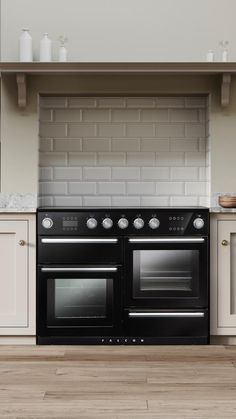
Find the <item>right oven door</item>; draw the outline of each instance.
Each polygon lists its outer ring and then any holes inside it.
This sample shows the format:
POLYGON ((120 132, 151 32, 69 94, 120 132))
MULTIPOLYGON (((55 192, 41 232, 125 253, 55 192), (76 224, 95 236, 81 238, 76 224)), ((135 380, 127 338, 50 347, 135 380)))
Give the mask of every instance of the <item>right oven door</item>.
POLYGON ((160 238, 137 238, 133 237, 126 240, 126 264, 125 276, 126 290, 125 303, 126 307, 175 308, 207 307, 208 303, 208 244, 207 237, 191 237, 185 238, 181 237, 171 238, 166 237, 160 238))

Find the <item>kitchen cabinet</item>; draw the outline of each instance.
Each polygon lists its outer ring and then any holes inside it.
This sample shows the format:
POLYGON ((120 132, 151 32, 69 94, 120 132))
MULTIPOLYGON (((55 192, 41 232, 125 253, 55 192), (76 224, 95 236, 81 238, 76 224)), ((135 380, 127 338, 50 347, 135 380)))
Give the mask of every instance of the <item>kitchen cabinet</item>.
POLYGON ((0 336, 35 335, 35 275, 35 214, 0 214, 0 336))
POLYGON ((211 299, 210 303, 211 311, 211 335, 221 335, 236 336, 236 213, 228 214, 222 213, 220 214, 212 214, 211 219, 211 285, 211 299))

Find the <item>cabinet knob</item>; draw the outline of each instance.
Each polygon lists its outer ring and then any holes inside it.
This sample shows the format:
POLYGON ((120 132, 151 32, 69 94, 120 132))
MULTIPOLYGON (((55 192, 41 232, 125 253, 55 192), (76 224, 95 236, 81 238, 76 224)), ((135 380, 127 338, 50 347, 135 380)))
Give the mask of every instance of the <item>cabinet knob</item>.
POLYGON ((224 246, 226 246, 230 243, 226 240, 222 240, 221 244, 224 246))
POLYGON ((25 240, 20 240, 19 243, 20 246, 24 246, 26 244, 25 240))

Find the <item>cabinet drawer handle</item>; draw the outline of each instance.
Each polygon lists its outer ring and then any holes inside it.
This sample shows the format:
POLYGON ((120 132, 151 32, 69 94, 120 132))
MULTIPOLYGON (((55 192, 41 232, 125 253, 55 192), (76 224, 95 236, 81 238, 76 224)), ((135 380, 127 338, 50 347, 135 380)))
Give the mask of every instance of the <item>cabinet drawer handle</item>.
POLYGON ((230 243, 226 240, 222 240, 221 244, 224 246, 226 246, 230 243))
POLYGON ((20 246, 24 246, 26 244, 25 240, 20 240, 19 243, 20 246))

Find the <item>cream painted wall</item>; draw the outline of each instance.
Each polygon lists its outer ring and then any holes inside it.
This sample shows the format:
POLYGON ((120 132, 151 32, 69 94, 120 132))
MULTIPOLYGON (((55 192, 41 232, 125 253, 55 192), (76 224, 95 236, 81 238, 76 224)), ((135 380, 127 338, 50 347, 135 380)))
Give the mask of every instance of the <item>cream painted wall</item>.
POLYGON ((64 1, 60 0, 1 0, 2 6, 1 28, 2 36, 2 61, 14 61, 18 59, 18 39, 22 27, 30 27, 34 42, 34 55, 37 60, 39 41, 43 32, 48 32, 54 43, 54 59, 57 58, 58 43, 57 39, 60 34, 65 33, 69 38, 68 48, 70 61, 204 61, 207 50, 212 49, 219 51, 218 43, 222 38, 230 41, 230 61, 236 61, 235 27, 236 5, 235 0, 68 0, 64 1))
POLYGON ((210 94, 210 121, 212 169, 212 191, 235 191, 236 185, 236 171, 235 166, 236 144, 235 134, 236 130, 236 78, 233 78, 232 85, 231 104, 227 110, 222 110, 220 103, 220 79, 216 77, 200 77, 192 76, 184 77, 162 76, 137 77, 127 76, 84 76, 78 77, 74 76, 66 77, 59 76, 55 77, 37 76, 28 78, 28 105, 26 111, 21 111, 17 106, 16 84, 13 76, 4 75, 2 81, 2 172, 1 187, 2 192, 36 192, 38 185, 38 93, 90 94, 98 95, 103 92, 108 95, 117 94, 166 94, 210 94))

